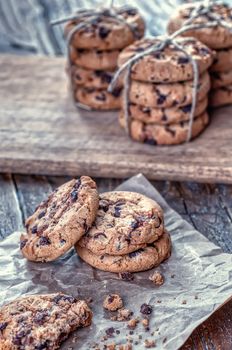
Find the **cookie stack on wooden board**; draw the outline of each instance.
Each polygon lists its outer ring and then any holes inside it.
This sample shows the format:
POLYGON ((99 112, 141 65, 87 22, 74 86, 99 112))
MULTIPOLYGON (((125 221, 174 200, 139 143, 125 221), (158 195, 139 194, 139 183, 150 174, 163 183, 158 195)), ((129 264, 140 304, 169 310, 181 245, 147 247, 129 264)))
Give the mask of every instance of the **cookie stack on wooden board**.
MULTIPOLYGON (((134 63, 131 70, 131 82, 129 88, 129 95, 128 108, 130 119, 129 127, 131 137, 136 140, 142 142, 155 145, 166 145, 179 144, 185 142, 188 136, 190 112, 192 107, 193 95, 193 82, 194 76, 192 63, 190 59, 186 54, 169 44, 166 48, 161 51, 156 51, 144 56, 134 63)), ((208 115, 206 110, 208 103, 208 93, 210 89, 210 81, 208 70, 213 60, 212 52, 204 44, 193 38, 178 38, 177 41, 191 57, 195 59, 198 65, 199 77, 199 82, 196 96, 197 100, 191 132, 191 137, 194 138, 204 130, 208 123, 208 115)), ((164 39, 158 37, 150 39, 143 39, 129 46, 123 50, 119 57, 118 62, 119 67, 136 55, 151 47, 160 43, 164 39)), ((126 124, 125 104, 119 116, 120 123, 124 128, 126 124)))
POLYGON ((95 182, 89 176, 83 176, 79 179, 74 179, 62 185, 56 190, 43 202, 36 208, 34 213, 26 221, 26 228, 27 232, 22 234, 20 240, 20 248, 23 255, 29 260, 39 262, 46 262, 55 260, 64 254, 75 245, 78 254, 87 263, 102 270, 113 272, 132 272, 148 270, 158 265, 164 260, 170 256, 171 248, 170 235, 165 231, 164 224, 163 211, 156 202, 140 194, 132 192, 110 192, 101 194, 99 198, 95 182))
POLYGON ((125 272, 135 272, 147 270, 159 265, 164 260, 170 256, 171 248, 171 243, 169 234, 165 231, 164 224, 163 211, 157 203, 150 199, 140 194, 132 192, 115 191, 101 194, 100 197, 99 208, 96 219, 92 227, 82 238, 76 245, 77 252, 82 259, 92 266, 102 270, 118 273, 125 272))
POLYGON ((94 14, 94 10, 90 11, 90 16, 86 16, 86 12, 83 12, 83 16, 76 20, 68 22, 65 28, 66 37, 79 23, 84 25, 75 32, 69 43, 69 52, 70 62, 69 71, 71 78, 74 97, 79 104, 87 106, 93 109, 107 110, 120 108, 121 97, 121 86, 110 94, 107 90, 108 86, 116 69, 118 56, 122 49, 144 35, 144 23, 136 8, 126 7, 124 8, 103 10, 100 14, 94 14))
MULTIPOLYGON (((232 8, 227 4, 219 4, 215 3, 211 7, 208 14, 200 15, 190 22, 193 24, 203 23, 204 24, 210 24, 212 21, 209 16, 211 15, 215 16, 216 15, 227 24, 231 26, 231 29, 225 28, 219 25, 211 28, 205 28, 188 31, 182 35, 195 37, 205 44, 209 47, 215 50, 216 54, 212 67, 210 69, 212 85, 212 89, 210 95, 210 105, 216 107, 232 103, 232 8)), ((168 29, 169 33, 172 33, 182 27, 186 21, 190 19, 194 10, 201 4, 197 1, 196 3, 186 4, 179 7, 169 22, 168 29)))

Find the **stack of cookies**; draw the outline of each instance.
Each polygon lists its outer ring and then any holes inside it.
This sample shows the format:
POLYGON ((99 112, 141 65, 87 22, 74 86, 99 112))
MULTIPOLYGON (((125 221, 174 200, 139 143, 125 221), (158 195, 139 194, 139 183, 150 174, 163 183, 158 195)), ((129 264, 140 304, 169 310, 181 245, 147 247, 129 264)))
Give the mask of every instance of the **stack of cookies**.
POLYGON ((21 234, 20 245, 21 252, 28 260, 44 262, 52 261, 61 256, 74 246, 80 257, 90 265, 102 270, 113 272, 132 272, 148 270, 158 265, 164 260, 170 256, 171 248, 170 236, 164 229, 163 211, 156 202, 140 194, 132 192, 110 192, 101 194, 99 198, 95 182, 86 175, 77 180, 72 180, 62 185, 49 196, 47 200, 41 203, 36 209, 33 215, 26 220, 26 227, 27 233, 21 234))
POLYGON ((120 108, 121 94, 121 88, 120 86, 111 93, 107 91, 108 86, 116 69, 118 56, 122 49, 133 42, 137 39, 142 37, 144 33, 144 24, 143 20, 135 8, 127 7, 117 8, 93 12, 96 10, 88 11, 83 11, 83 17, 68 22, 65 28, 66 37, 79 23, 84 25, 74 33, 68 43, 69 55, 69 73, 71 77, 72 87, 75 101, 81 106, 87 106, 91 109, 107 110, 120 108))
MULTIPOLYGON (((193 67, 190 58, 183 52, 169 44, 168 46, 161 51, 155 51, 149 54, 145 55, 134 63, 131 70, 131 82, 129 88, 129 99, 128 104, 130 136, 137 141, 155 145, 166 145, 179 144, 185 142, 188 136, 190 113, 192 108, 194 79, 193 67)), ((192 38, 177 38, 176 40, 181 47, 197 62, 199 74, 199 82, 196 94, 197 100, 191 132, 191 138, 194 138, 204 130, 208 123, 208 115, 206 110, 208 103, 208 93, 210 89, 210 78, 208 73, 208 69, 212 63, 213 57, 211 50, 196 39, 192 38)), ((151 39, 143 39, 129 46, 123 50, 119 57, 118 63, 119 67, 136 55, 162 42, 163 38, 156 37, 151 39)), ((126 106, 123 106, 119 118, 120 123, 124 128, 126 125, 126 115, 125 110, 126 106)))
POLYGON ((158 265, 164 260, 170 256, 171 248, 171 243, 169 234, 165 231, 164 226, 163 211, 157 203, 150 199, 138 193, 118 191, 101 194, 100 197, 99 208, 96 219, 92 227, 81 240, 77 243, 76 248, 77 252, 81 258, 89 264, 101 270, 119 273, 124 272, 136 272, 150 269, 158 265))
MULTIPOLYGON (((232 103, 232 30, 219 25, 218 25, 215 27, 190 30, 182 35, 194 37, 198 39, 210 48, 215 50, 215 58, 212 66, 210 69, 212 85, 212 89, 210 95, 210 105, 216 107, 232 103)), ((220 3, 214 3, 210 8, 209 13, 198 16, 190 22, 193 24, 199 24, 197 23, 207 24, 213 21, 210 16, 217 16, 228 25, 232 27, 232 9, 229 5, 220 3)), ((196 3, 186 4, 179 7, 169 22, 168 29, 169 33, 172 33, 183 26, 186 20, 189 20, 194 10, 201 3, 197 2, 196 3)))

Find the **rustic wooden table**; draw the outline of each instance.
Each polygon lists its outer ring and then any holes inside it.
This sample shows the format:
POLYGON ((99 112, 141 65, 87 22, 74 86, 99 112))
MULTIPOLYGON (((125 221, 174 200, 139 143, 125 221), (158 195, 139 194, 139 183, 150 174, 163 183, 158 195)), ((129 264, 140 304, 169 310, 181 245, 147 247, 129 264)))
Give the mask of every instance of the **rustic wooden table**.
MULTIPOLYGON (((232 186, 226 185, 199 184, 195 183, 160 182, 156 181, 153 183, 166 199, 170 205, 197 229, 212 241, 221 247, 225 252, 232 253, 232 240, 231 236, 232 228, 232 186)), ((23 228, 23 223, 25 218, 32 213, 36 205, 47 196, 48 192, 69 179, 66 177, 55 177, 35 176, 13 175, 0 175, 0 238, 3 239, 12 232, 23 228)), ((220 309, 202 325, 197 328, 181 350, 232 350, 232 300, 220 309)), ((114 189, 122 180, 106 178, 108 179, 96 179, 100 192, 114 189)))

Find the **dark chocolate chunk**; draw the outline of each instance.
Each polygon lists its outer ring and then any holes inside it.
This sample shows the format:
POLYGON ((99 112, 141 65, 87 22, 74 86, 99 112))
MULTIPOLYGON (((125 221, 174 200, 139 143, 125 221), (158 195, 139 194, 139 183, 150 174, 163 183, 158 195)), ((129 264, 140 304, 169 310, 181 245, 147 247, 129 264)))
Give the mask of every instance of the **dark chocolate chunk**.
POLYGON ((180 56, 182 57, 178 57, 178 62, 177 60, 178 64, 185 64, 189 63, 189 58, 188 57, 184 57, 180 56))
POLYGON ((103 232, 99 232, 94 235, 94 239, 96 239, 102 236, 102 237, 107 238, 107 237, 103 232))
POLYGON ((102 83, 108 83, 108 84, 110 83, 112 79, 112 75, 111 74, 100 70, 96 70, 95 73, 96 76, 100 78, 102 83))
POLYGON ((101 201, 100 202, 99 209, 105 211, 103 212, 107 212, 109 208, 109 207, 108 203, 101 201))
POLYGON ((32 234, 36 234, 37 232, 37 226, 36 225, 31 228, 31 232, 32 234))
POLYGON ((111 94, 115 97, 117 98, 118 97, 121 95, 122 87, 117 87, 119 88, 115 88, 112 92, 111 94))
POLYGON ((137 256, 143 252, 145 250, 142 248, 138 249, 137 251, 133 252, 132 252, 128 254, 130 258, 133 258, 137 256))
POLYGON ((134 280, 134 275, 132 273, 128 272, 123 272, 119 273, 119 275, 120 279, 128 281, 130 281, 134 280))
POLYGON ((142 107, 141 109, 143 113, 150 114, 151 112, 151 108, 149 107, 142 107))
POLYGON ((45 321, 46 317, 48 316, 48 312, 46 311, 39 311, 35 314, 34 318, 34 322, 40 325, 42 325, 45 321))
POLYGON ((46 341, 40 344, 35 346, 35 350, 40 350, 49 349, 49 342, 47 339, 46 341))
POLYGON ((191 111, 192 105, 193 104, 188 104, 188 105, 180 107, 181 110, 185 113, 189 113, 191 111))
POLYGON ((21 241, 20 244, 20 249, 23 249, 25 246, 28 240, 26 239, 25 239, 21 241))
POLYGON ((150 315, 152 312, 152 306, 148 304, 144 303, 145 304, 142 304, 140 308, 140 312, 145 315, 150 315))
POLYGON ((59 301, 69 301, 67 302, 72 303, 76 302, 76 298, 73 297, 68 295, 58 295, 53 298, 53 302, 57 303, 58 305, 59 301))
POLYGON ((115 331, 114 327, 111 327, 109 328, 105 331, 108 337, 112 337, 115 331))
MULTIPOLYGON (((41 211, 38 216, 38 219, 40 219, 45 216, 46 212, 45 210, 43 211, 41 211)), ((32 233, 33 233, 33 232, 32 231, 32 233)))
POLYGON ((164 111, 163 110, 162 119, 161 117, 162 121, 167 121, 168 119, 164 111))
POLYGON ((99 28, 99 32, 98 32, 101 39, 105 39, 109 34, 111 31, 111 30, 103 26, 100 26, 99 28))
POLYGON ((134 16, 138 13, 136 9, 134 8, 130 8, 132 9, 128 9, 125 11, 123 12, 125 13, 129 16, 134 16))
POLYGON ((130 225, 130 226, 133 230, 138 228, 140 226, 140 222, 136 220, 135 220, 131 222, 130 225))
POLYGON ((154 139, 150 138, 146 138, 144 141, 144 143, 151 145, 157 145, 157 141, 154 139))
POLYGON ((199 52, 202 56, 206 56, 206 55, 210 54, 210 50, 208 48, 204 47, 200 48, 199 47, 199 52))
POLYGON ((65 239, 61 239, 60 242, 61 247, 62 246, 66 244, 66 240, 65 239))
POLYGON ((175 130, 171 129, 169 126, 165 126, 165 130, 168 132, 174 137, 176 133, 175 130))
POLYGON ((163 104, 166 100, 166 95, 159 93, 157 101, 158 104, 163 104))
POLYGON ((74 202, 78 199, 78 192, 75 188, 71 193, 70 195, 71 197, 71 201, 74 202))
POLYGON ((116 205, 115 207, 114 214, 113 213, 114 217, 120 217, 121 210, 121 206, 120 205, 116 205))
POLYGON ((99 92, 98 96, 97 94, 95 98, 95 99, 99 101, 105 101, 106 99, 106 94, 105 96, 104 92, 99 92))
POLYGON ((50 239, 44 236, 42 236, 39 241, 39 245, 43 246, 48 245, 52 244, 51 243, 50 239))
POLYGON ((2 331, 7 327, 8 323, 7 322, 3 322, 1 323, 0 324, 0 331, 2 331))

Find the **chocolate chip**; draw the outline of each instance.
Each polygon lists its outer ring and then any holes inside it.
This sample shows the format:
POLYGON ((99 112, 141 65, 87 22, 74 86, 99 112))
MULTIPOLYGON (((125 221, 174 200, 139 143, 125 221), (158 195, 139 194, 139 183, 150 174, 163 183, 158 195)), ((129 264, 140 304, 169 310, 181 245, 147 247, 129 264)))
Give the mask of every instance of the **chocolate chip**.
POLYGON ((168 126, 165 126, 165 130, 168 132, 174 137, 176 133, 176 131, 172 129, 168 126))
POLYGON ((199 53, 203 56, 210 54, 210 52, 208 48, 205 48, 203 47, 199 49, 199 53))
POLYGON ((117 87, 119 88, 115 88, 112 92, 111 94, 115 97, 117 98, 118 97, 121 95, 122 87, 117 87))
POLYGON ((94 239, 96 239, 100 237, 108 238, 107 237, 103 232, 99 232, 94 235, 94 239))
POLYGON ((34 322, 40 325, 42 325, 45 321, 46 317, 48 316, 48 312, 46 311, 39 311, 35 314, 34 318, 34 322))
POLYGON ((220 76, 219 72, 213 72, 212 71, 211 76, 215 79, 221 80, 221 76, 220 76))
POLYGON ((144 140, 144 143, 151 145, 157 145, 157 141, 155 139, 147 138, 144 140))
POLYGON ((70 195, 71 197, 71 201, 74 202, 78 199, 78 192, 75 188, 71 193, 70 195))
POLYGON ((115 331, 114 327, 111 327, 109 328, 105 331, 107 335, 107 336, 112 337, 115 331))
POLYGON ((120 334, 120 330, 116 330, 116 333, 117 335, 120 334))
POLYGON ((185 64, 189 63, 189 58, 187 57, 178 57, 178 62, 177 60, 178 64, 185 64))
POLYGON ((139 227, 140 226, 140 222, 136 220, 134 222, 133 220, 130 224, 130 226, 133 230, 139 227))
POLYGON ((99 28, 99 32, 98 32, 101 39, 105 39, 109 34, 111 31, 111 30, 103 26, 100 26, 99 28))
POLYGON ((168 119, 164 111, 161 119, 163 120, 161 121, 167 121, 168 119))
POLYGON ((163 104, 166 100, 166 95, 159 93, 157 101, 157 104, 163 104))
POLYGON ((85 52, 85 49, 77 48, 79 49, 76 49, 79 54, 81 54, 85 52))
POLYGON ((0 324, 0 331, 2 331, 7 327, 8 323, 7 322, 3 322, 1 323, 0 324))
POLYGON ((75 73, 75 78, 80 81, 82 80, 80 75, 77 73, 75 73))
POLYGON ((151 112, 151 108, 149 107, 142 107, 141 109, 143 113, 150 114, 151 112))
POLYGON ((60 242, 61 247, 62 246, 66 244, 66 240, 65 239, 61 239, 60 242))
POLYGON ((106 94, 105 96, 104 92, 99 92, 98 95, 95 96, 95 99, 99 101, 105 101, 106 99, 106 94))
POLYGON ((99 209, 105 211, 103 212, 107 212, 109 208, 109 207, 108 203, 101 201, 100 200, 99 209))
POLYGON ((128 272, 123 272, 119 273, 119 275, 120 279, 128 281, 130 281, 134 280, 134 275, 132 273, 128 272))
POLYGON ((128 9, 124 12, 129 16, 134 16, 138 13, 136 9, 130 8, 132 9, 128 9))
POLYGON ((29 331, 27 331, 27 332, 23 330, 24 331, 21 331, 18 333, 16 335, 13 339, 13 341, 12 339, 14 345, 21 345, 22 338, 23 338, 27 335, 29 331))
POLYGON ((144 303, 145 304, 142 304, 140 308, 140 312, 145 315, 150 315, 152 312, 152 306, 148 304, 144 303))
MULTIPOLYGON (((45 216, 46 212, 47 211, 43 211, 39 213, 38 218, 39 219, 40 219, 45 216)), ((32 233, 34 233, 33 231, 32 233)))
POLYGON ((49 349, 49 341, 47 340, 41 344, 35 346, 35 350, 40 350, 49 349))
POLYGON ((102 83, 107 83, 109 84, 112 80, 112 76, 111 74, 100 70, 96 70, 95 73, 96 76, 100 78, 102 83))
POLYGON ((112 303, 115 299, 115 296, 111 295, 109 295, 108 299, 108 303, 112 303))
POLYGON ((39 241, 39 245, 43 246, 48 245, 52 244, 51 243, 50 239, 44 236, 42 236, 39 241))
POLYGON ((57 305, 59 302, 60 301, 69 301, 67 302, 72 303, 76 302, 76 298, 73 297, 68 295, 58 295, 53 298, 53 303, 54 301, 57 305))
POLYGON ((21 241, 20 244, 20 249, 23 249, 25 246, 28 240, 26 239, 25 239, 21 241))
POLYGON ((36 225, 31 228, 31 232, 32 234, 36 234, 37 232, 37 225, 36 225))
POLYGON ((116 205, 114 211, 114 215, 113 213, 114 217, 120 217, 121 210, 121 206, 116 205))
POLYGON ((188 105, 180 107, 181 110, 185 113, 189 113, 191 111, 192 105, 193 104, 188 104, 188 105))
POLYGON ((133 252, 132 252, 128 254, 130 258, 133 258, 137 256, 143 252, 145 250, 142 248, 138 249, 137 251, 133 252))

